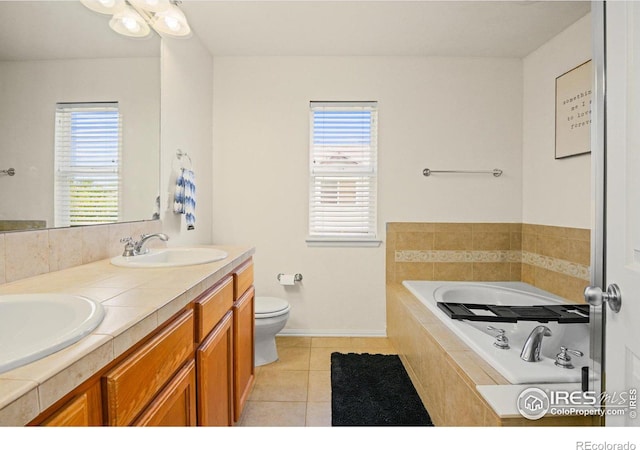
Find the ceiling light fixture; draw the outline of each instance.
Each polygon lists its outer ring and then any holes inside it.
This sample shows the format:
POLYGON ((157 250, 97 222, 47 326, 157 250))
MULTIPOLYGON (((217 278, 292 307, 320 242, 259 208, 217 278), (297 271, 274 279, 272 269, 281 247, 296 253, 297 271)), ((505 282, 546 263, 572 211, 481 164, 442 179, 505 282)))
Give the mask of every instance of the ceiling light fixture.
POLYGON ((130 6, 126 5, 123 8, 114 14, 109 22, 109 26, 115 31, 120 34, 130 37, 138 38, 145 37, 150 34, 150 29, 146 21, 134 10, 130 6))
POLYGON ((191 36, 191 30, 184 14, 176 5, 181 2, 175 0, 80 0, 82 4, 93 11, 103 14, 112 15, 109 25, 116 33, 135 38, 143 38, 148 36, 152 28, 162 36, 182 38, 187 38, 191 36))

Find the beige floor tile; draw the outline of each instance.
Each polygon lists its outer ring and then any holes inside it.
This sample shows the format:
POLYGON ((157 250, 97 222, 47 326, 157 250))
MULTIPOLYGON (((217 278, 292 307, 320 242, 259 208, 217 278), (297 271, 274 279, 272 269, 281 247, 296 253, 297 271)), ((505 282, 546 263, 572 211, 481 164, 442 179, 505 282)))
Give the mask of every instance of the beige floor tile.
POLYGON ((370 347, 360 347, 356 348, 355 353, 359 353, 382 354, 386 355, 391 354, 396 354, 395 350, 391 345, 387 346, 376 346, 370 347))
POLYGON ((326 402, 331 401, 331 372, 323 370, 315 370, 309 372, 308 392, 307 401, 312 402, 326 402))
POLYGON ((298 347, 283 347, 278 349, 278 360, 272 363, 260 366, 262 372, 277 370, 309 370, 310 348, 298 347))
POLYGON ((305 426, 307 402, 286 402, 248 401, 238 426, 252 427, 280 426, 284 427, 305 426))
POLYGON ((347 347, 351 345, 351 339, 353 338, 347 337, 313 337, 311 341, 311 347, 347 347))
POLYGON ((255 384, 249 398, 250 401, 306 401, 307 397, 309 373, 306 369, 302 371, 262 371, 260 375, 256 377, 255 384))
POLYGON ((306 427, 331 427, 331 402, 308 402, 306 412, 306 427))
POLYGON ((351 345, 355 347, 362 347, 375 348, 379 347, 383 348, 392 347, 392 346, 388 338, 384 337, 352 337, 351 340, 351 345))
POLYGON ((331 353, 335 352, 348 353, 354 349, 341 347, 342 348, 336 348, 312 347, 310 354, 310 365, 309 367, 311 371, 318 370, 325 371, 329 371, 331 368, 331 353))
POLYGON ((335 352, 344 353, 361 353, 384 354, 396 354, 392 346, 382 347, 378 346, 370 347, 357 347, 352 346, 348 347, 328 348, 321 347, 311 348, 310 363, 310 371, 319 370, 330 370, 331 366, 331 353, 335 352))
POLYGON ((276 342, 277 348, 292 347, 310 347, 311 345, 312 337, 284 336, 276 336, 276 342))

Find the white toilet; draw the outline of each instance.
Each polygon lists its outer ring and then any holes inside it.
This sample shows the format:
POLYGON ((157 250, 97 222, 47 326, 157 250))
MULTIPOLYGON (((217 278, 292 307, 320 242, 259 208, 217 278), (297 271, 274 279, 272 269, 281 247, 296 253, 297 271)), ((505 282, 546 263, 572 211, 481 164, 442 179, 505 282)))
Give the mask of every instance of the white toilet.
POLYGON ((255 367, 275 362, 278 358, 275 339, 276 334, 284 328, 289 316, 290 305, 286 300, 274 297, 264 297, 256 296, 255 301, 255 367))

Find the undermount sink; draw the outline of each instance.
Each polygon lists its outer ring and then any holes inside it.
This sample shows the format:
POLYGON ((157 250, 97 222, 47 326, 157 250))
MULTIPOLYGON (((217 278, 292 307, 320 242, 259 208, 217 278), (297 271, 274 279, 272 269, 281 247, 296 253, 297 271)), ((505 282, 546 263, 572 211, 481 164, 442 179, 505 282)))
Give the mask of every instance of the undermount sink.
POLYGON ((104 319, 104 309, 100 303, 86 297, 69 294, 16 294, 14 295, 0 295, 0 373, 13 369, 45 357, 78 341, 93 331, 104 319))
POLYGON ((186 247, 184 248, 174 248, 152 249, 147 253, 141 255, 131 256, 118 256, 111 259, 111 263, 116 266, 132 268, 156 268, 186 266, 209 263, 224 259, 228 256, 227 252, 216 248, 198 247, 186 247))

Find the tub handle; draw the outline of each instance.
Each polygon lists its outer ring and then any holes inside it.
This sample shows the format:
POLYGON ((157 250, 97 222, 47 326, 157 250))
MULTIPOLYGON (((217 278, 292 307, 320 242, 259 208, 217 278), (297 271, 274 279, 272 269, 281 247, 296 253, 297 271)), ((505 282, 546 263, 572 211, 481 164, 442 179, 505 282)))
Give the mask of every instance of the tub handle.
POLYGON ((571 357, 569 353, 574 355, 580 357, 584 356, 584 352, 562 346, 560 346, 561 352, 556 355, 555 365, 556 365, 562 368, 570 369, 574 368, 574 367, 571 361, 571 357))
POLYGON ((492 344, 496 347, 500 349, 509 349, 510 347, 508 338, 505 334, 506 332, 504 329, 496 328, 492 326, 487 326, 487 330, 494 331, 498 333, 496 336, 496 341, 492 344))

